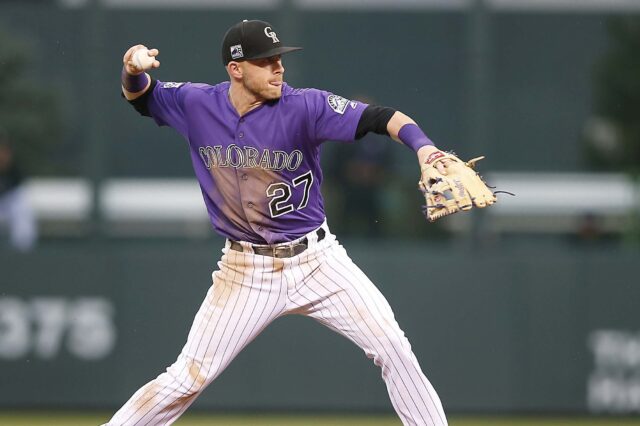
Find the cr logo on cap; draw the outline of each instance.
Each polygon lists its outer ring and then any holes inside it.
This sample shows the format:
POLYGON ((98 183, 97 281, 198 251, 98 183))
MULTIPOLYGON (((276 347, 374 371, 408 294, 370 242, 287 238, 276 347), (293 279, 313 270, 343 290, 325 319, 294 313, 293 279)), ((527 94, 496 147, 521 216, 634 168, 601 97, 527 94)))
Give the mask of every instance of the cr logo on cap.
POLYGON ((275 43, 279 42, 279 39, 277 37, 275 32, 273 31, 272 31, 271 27, 268 26, 264 28, 264 31, 265 35, 273 40, 273 43, 275 43))

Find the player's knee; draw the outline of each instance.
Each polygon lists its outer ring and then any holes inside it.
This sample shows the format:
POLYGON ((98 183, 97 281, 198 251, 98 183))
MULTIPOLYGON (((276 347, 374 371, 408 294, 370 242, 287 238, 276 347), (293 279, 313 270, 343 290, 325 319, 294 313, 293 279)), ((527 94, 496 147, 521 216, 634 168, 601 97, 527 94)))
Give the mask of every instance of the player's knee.
POLYGON ((202 392, 205 386, 204 380, 199 379, 195 380, 188 375, 183 374, 177 375, 173 375, 167 371, 156 378, 155 382, 160 386, 175 396, 184 397, 188 397, 196 395, 202 392))
POLYGON ((411 346, 407 338, 402 333, 390 332, 380 339, 376 347, 368 356, 374 359, 374 364, 379 365, 392 364, 399 359, 403 361, 410 360, 414 357, 411 346))
POLYGON ((160 375, 157 380, 161 382, 170 382, 173 388, 183 395, 190 395, 199 394, 206 386, 206 370, 201 363, 187 357, 186 359, 181 359, 169 367, 166 372, 160 375))
POLYGON ((411 353, 411 346, 403 331, 396 327, 390 327, 385 330, 384 341, 386 341, 388 346, 394 348, 397 353, 404 352, 411 353))

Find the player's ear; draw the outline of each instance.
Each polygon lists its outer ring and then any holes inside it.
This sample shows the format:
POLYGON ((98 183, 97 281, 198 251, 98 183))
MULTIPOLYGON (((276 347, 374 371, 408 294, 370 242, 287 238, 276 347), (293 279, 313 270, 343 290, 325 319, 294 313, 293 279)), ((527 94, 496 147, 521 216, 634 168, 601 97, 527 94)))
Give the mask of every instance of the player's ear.
POLYGON ((231 77, 238 78, 242 78, 243 72, 239 62, 232 61, 227 64, 227 69, 228 73, 231 77))

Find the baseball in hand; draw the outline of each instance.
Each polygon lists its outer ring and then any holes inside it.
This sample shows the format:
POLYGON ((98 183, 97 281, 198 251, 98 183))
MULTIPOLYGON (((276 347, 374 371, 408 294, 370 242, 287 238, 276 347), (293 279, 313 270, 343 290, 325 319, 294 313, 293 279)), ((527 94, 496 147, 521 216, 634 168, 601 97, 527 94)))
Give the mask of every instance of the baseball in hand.
POLYGON ((136 67, 142 70, 148 70, 152 68, 153 64, 156 59, 154 56, 150 56, 148 49, 141 48, 141 49, 136 50, 132 56, 132 61, 136 67))

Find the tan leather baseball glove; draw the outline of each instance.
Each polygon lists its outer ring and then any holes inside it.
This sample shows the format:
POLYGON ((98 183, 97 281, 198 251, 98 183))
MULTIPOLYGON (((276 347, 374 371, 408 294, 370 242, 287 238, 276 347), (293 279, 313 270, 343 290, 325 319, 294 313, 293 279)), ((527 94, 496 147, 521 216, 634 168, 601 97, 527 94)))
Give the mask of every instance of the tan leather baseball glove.
POLYGON ((485 157, 480 157, 464 162, 453 154, 440 151, 432 152, 421 167, 422 176, 418 184, 426 199, 425 214, 428 220, 432 222, 440 218, 460 211, 469 210, 475 206, 481 208, 494 204, 497 200, 496 196, 474 169, 476 162, 485 157))

